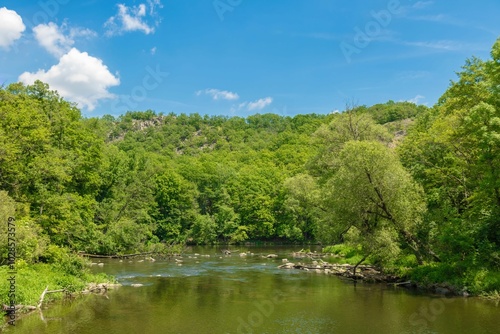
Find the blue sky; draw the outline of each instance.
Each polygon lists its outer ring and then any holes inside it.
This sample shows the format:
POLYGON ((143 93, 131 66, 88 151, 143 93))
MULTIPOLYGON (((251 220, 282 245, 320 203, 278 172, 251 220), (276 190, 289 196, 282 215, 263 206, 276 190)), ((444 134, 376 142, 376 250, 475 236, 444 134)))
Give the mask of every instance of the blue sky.
POLYGON ((365 0, 141 0, 137 1, 57 0, 23 1, 0 1, 0 82, 6 84, 19 81, 30 83, 37 79, 47 82, 65 98, 77 103, 85 116, 119 115, 129 110, 154 110, 158 112, 191 113, 244 116, 269 112, 291 116, 301 113, 327 113, 345 108, 348 103, 371 105, 388 101, 411 101, 432 106, 445 90, 466 59, 474 55, 487 60, 492 45, 500 35, 500 2, 496 0, 465 1, 365 0))

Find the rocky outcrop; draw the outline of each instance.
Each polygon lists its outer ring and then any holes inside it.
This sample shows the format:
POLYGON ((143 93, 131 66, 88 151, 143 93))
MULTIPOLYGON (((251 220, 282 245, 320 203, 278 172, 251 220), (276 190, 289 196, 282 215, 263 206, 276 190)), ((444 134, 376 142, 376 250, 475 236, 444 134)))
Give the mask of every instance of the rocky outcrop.
POLYGON ((297 269, 306 271, 338 276, 350 279, 376 283, 393 283, 400 282, 401 278, 397 276, 382 273, 382 271, 376 267, 367 265, 359 265, 356 269, 356 273, 354 274, 355 265, 343 264, 331 264, 324 261, 314 261, 306 264, 302 263, 297 263, 287 262, 279 266, 280 269, 297 269))

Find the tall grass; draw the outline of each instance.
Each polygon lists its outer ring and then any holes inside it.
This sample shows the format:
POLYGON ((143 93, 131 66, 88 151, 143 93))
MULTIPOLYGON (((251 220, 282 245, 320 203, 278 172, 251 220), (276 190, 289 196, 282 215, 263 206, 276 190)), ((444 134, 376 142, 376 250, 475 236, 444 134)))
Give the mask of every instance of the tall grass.
MULTIPOLYGON (((90 273, 88 269, 82 268, 76 275, 74 270, 65 270, 66 268, 60 264, 37 263, 28 265, 24 261, 20 260, 16 263, 15 286, 15 304, 28 305, 36 306, 43 291, 48 286, 49 290, 54 290, 65 289, 70 292, 78 292, 83 290, 88 283, 93 282, 110 282, 112 278, 104 274, 95 275, 90 273)), ((9 291, 10 287, 9 277, 13 276, 6 265, 0 268, 0 303, 10 305, 9 291)), ((49 302, 63 297, 63 293, 46 294, 43 302, 49 302)))

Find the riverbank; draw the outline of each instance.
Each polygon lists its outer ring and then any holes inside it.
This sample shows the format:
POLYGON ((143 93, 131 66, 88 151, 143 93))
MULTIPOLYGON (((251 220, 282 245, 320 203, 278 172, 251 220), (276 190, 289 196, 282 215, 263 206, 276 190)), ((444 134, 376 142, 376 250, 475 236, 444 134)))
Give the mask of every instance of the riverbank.
POLYGON ((65 262, 54 264, 43 263, 29 264, 21 260, 17 261, 15 267, 14 271, 7 266, 0 267, 0 299, 6 322, 15 322, 21 315, 41 308, 42 306, 64 298, 73 298, 82 293, 100 292, 105 287, 102 285, 96 286, 95 282, 104 282, 107 284, 105 288, 111 288, 116 282, 114 278, 102 273, 96 274, 92 274, 86 266, 88 263, 81 267, 80 265, 85 261, 79 261, 75 258, 71 257, 72 261, 76 261, 71 267, 65 262))
MULTIPOLYGON (((287 270, 277 268, 285 257, 292 262, 305 262, 309 259, 292 259, 292 253, 300 247, 230 247, 231 254, 226 256, 219 247, 195 247, 187 249, 180 257, 160 259, 149 261, 142 257, 127 259, 102 259, 103 266, 94 265, 89 269, 95 273, 106 273, 115 277, 124 286, 108 293, 107 297, 99 295, 89 295, 69 301, 54 302, 43 307, 43 320, 38 310, 18 321, 16 328, 8 327, 5 333, 29 334, 39 332, 93 334, 103 334, 112 332, 133 333, 251 333, 280 333, 285 328, 293 328, 295 332, 331 333, 336 332, 371 333, 387 333, 418 332, 421 327, 412 325, 408 319, 421 319, 420 309, 425 306, 430 312, 423 315, 437 316, 428 325, 428 330, 441 333, 474 332, 474 321, 489 330, 496 328, 494 324, 498 310, 494 302, 481 301, 477 298, 438 298, 431 294, 409 292, 404 289, 383 284, 353 283, 347 279, 295 269, 287 270), (273 254, 278 257, 267 257, 273 254)), ((343 259, 319 257, 326 262, 343 259)))
POLYGON ((405 288, 416 289, 426 293, 453 296, 474 296, 487 299, 500 300, 500 271, 489 270, 485 268, 464 263, 453 264, 443 263, 430 263, 422 265, 417 265, 415 257, 409 256, 382 268, 375 266, 369 257, 362 261, 363 257, 358 248, 341 244, 327 247, 320 253, 301 250, 290 254, 291 260, 284 259, 280 269, 296 269, 332 275, 351 280, 373 283, 381 283, 394 284, 405 288))
MULTIPOLYGON (((407 278, 409 277, 396 275, 392 273, 386 273, 378 267, 370 265, 360 265, 358 266, 345 263, 343 264, 333 264, 320 260, 313 260, 309 263, 304 263, 300 262, 296 263, 286 261, 277 267, 281 269, 296 269, 319 274, 331 275, 356 282, 373 283, 381 283, 408 289, 420 290, 426 293, 435 294, 446 296, 460 296, 467 297, 472 296, 471 292, 466 289, 451 285, 445 282, 439 283, 424 284, 407 278)), ((478 296, 490 299, 500 299, 499 293, 495 291, 491 293, 483 293, 478 296)))

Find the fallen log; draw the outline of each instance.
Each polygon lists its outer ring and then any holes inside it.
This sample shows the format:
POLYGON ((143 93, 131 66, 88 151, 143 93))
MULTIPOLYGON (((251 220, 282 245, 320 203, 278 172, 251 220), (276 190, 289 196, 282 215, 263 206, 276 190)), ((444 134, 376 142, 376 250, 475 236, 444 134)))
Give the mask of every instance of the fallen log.
POLYGON ((14 305, 14 308, 11 307, 11 306, 4 304, 2 306, 2 310, 8 312, 13 310, 14 309, 17 311, 17 310, 21 310, 24 309, 30 311, 35 310, 36 308, 36 306, 28 305, 21 305, 23 304, 14 305))
POLYGON ((225 255, 232 255, 230 254, 235 253, 239 251, 240 250, 233 250, 225 249, 220 251, 225 255))
POLYGON ((125 254, 121 255, 116 254, 114 255, 102 255, 96 254, 80 253, 80 255, 85 257, 92 258, 128 258, 133 257, 151 255, 156 254, 158 253, 150 252, 146 252, 144 253, 125 254))
POLYGON ((36 308, 41 308, 42 304, 46 294, 62 292, 67 292, 67 290, 65 289, 53 290, 49 291, 47 286, 44 291, 43 291, 38 304, 36 308))
POLYGON ((100 293, 105 294, 109 289, 116 288, 121 286, 121 284, 103 283, 96 284, 94 282, 93 284, 89 284, 87 289, 81 292, 84 294, 95 293, 100 293))

